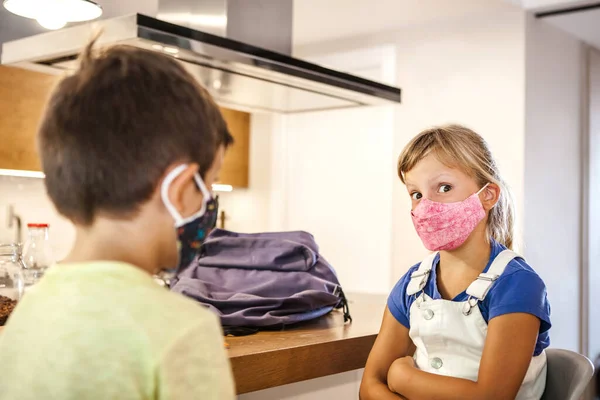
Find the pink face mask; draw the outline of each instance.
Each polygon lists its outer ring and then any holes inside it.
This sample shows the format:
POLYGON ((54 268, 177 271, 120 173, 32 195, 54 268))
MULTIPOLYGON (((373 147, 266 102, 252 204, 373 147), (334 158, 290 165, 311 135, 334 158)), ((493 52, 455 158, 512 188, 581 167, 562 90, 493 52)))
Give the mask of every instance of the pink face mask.
POLYGON ((483 188, 463 201, 450 203, 441 203, 422 198, 417 206, 411 213, 414 226, 425 247, 430 251, 455 250, 463 244, 486 214, 478 195, 487 187, 487 183, 483 188))

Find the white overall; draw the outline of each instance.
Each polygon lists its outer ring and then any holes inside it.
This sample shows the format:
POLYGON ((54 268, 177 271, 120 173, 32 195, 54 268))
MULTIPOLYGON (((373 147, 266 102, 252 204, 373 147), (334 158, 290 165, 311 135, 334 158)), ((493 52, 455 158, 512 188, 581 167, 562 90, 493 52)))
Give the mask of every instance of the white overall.
MULTIPOLYGON (((483 301, 493 284, 504 271, 509 262, 519 255, 506 249, 495 258, 487 273, 483 273, 467 288, 468 300, 463 302, 457 302, 441 299, 434 300, 422 292, 428 280, 436 254, 432 254, 423 261, 417 271, 412 274, 406 294, 417 298, 410 307, 410 336, 416 347, 415 360, 419 369, 431 373, 477 381, 479 368, 487 333, 487 325, 477 305, 479 301, 483 301)), ((546 355, 544 351, 540 355, 533 357, 516 400, 539 400, 544 392, 546 377, 546 355)))

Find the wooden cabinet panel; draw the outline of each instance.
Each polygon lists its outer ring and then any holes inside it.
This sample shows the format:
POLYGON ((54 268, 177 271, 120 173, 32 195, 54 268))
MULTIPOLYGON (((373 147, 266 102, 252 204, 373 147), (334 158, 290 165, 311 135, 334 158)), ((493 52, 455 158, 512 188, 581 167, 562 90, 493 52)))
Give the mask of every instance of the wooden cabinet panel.
POLYGON ((235 188, 247 188, 249 185, 249 147, 250 125, 250 114, 234 110, 221 108, 221 111, 231 133, 234 138, 234 144, 227 150, 220 176, 220 183, 232 185, 235 188))
MULTIPOLYGON (((48 96, 60 77, 13 67, 0 66, 0 169, 8 169, 40 171, 40 164, 36 146, 36 133, 48 96)), ((250 117, 248 113, 227 109, 220 109, 236 142, 227 152, 220 178, 222 183, 238 188, 248 187, 250 117)))
POLYGON ((41 73, 15 68, 0 66, 0 168, 39 171, 40 165, 35 142, 38 125, 44 109, 46 100, 57 81, 58 77, 41 73))

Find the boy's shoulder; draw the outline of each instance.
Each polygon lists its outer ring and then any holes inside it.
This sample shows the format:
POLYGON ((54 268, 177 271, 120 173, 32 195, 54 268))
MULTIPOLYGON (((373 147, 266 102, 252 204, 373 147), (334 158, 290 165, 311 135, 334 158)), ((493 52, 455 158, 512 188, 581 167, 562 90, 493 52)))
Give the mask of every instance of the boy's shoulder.
POLYGON ((132 318, 138 320, 145 330, 154 333, 166 343, 177 338, 191 330, 201 332, 206 329, 212 331, 215 325, 220 326, 218 317, 206 307, 195 301, 180 294, 172 292, 152 281, 154 285, 140 286, 131 299, 130 308, 127 312, 131 314, 132 318), (145 297, 141 302, 136 299, 137 295, 145 297))
MULTIPOLYGON (((49 270, 48 276, 40 284, 40 292, 37 296, 47 297, 57 291, 61 293, 60 297, 76 298, 78 306, 73 309, 79 320, 89 318, 93 309, 106 308, 106 313, 95 314, 94 319, 104 319, 108 326, 124 326, 137 327, 141 335, 148 333, 157 337, 159 342, 167 342, 184 331, 196 327, 217 324, 217 317, 205 307, 194 301, 158 285, 149 274, 129 264, 112 262, 95 262, 76 265, 58 265, 54 271, 49 270)), ((132 329, 133 335, 136 329, 132 329)))
POLYGON ((192 326, 201 325, 207 323, 213 323, 218 320, 217 316, 206 307, 195 301, 177 293, 164 289, 161 295, 159 308, 164 313, 163 318, 173 321, 172 323, 182 324, 186 326, 192 326))

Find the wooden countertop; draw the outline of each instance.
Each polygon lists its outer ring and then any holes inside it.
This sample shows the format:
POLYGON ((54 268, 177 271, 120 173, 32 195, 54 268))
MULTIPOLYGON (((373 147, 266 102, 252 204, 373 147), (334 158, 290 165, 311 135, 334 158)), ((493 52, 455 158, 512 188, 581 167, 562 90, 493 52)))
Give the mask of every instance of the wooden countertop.
POLYGON ((235 378, 238 394, 240 394, 363 368, 379 330, 385 304, 385 296, 350 296, 350 309, 353 319, 352 323, 344 324, 341 311, 335 311, 319 319, 285 331, 265 332, 243 337, 228 337, 226 340, 230 347, 228 350, 235 378))
POLYGON ((349 295, 350 311, 354 322, 344 324, 342 311, 335 311, 318 319, 284 331, 270 332, 261 332, 249 336, 225 338, 230 347, 228 351, 237 387, 237 393, 241 394, 353 370, 363 368, 379 330, 385 304, 385 296, 349 295))

